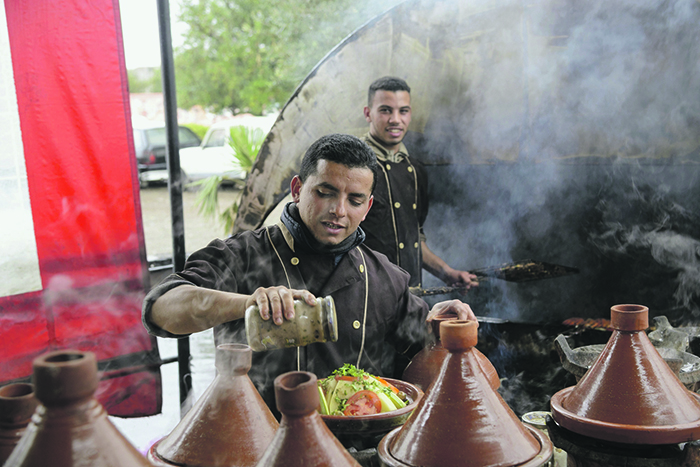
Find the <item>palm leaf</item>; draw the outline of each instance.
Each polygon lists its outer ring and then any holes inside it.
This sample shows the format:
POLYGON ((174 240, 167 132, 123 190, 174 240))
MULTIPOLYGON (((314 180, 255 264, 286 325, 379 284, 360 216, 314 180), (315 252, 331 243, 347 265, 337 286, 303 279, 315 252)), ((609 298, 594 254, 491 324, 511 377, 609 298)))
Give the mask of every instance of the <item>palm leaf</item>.
POLYGON ((238 162, 240 166, 246 173, 250 173, 253 165, 264 140, 264 136, 263 131, 259 128, 252 128, 244 126, 235 126, 230 129, 230 135, 229 146, 231 147, 234 157, 238 162))
MULTIPOLYGON (((201 187, 196 200, 200 214, 207 218, 218 219, 223 226, 225 232, 231 232, 239 207, 237 202, 219 212, 218 197, 218 190, 224 180, 231 181, 240 187, 244 182, 229 177, 224 174, 209 177, 188 185, 201 187)), ((250 173, 264 140, 265 134, 261 129, 242 126, 231 127, 229 145, 232 150, 235 165, 239 166, 246 173, 250 173)))

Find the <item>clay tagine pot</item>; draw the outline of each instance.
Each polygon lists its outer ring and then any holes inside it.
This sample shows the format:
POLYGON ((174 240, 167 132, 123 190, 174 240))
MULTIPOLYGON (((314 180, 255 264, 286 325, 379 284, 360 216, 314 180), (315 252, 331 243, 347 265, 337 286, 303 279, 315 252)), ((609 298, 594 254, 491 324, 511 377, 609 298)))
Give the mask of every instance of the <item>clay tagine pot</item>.
MULTIPOLYGON (((402 380, 414 384, 424 391, 428 388, 437 375, 445 358, 449 353, 442 345, 440 337, 440 323, 444 321, 449 321, 458 319, 457 315, 447 316, 436 317, 430 323, 434 340, 428 344, 417 354, 412 359, 402 374, 402 380)), ((495 390, 500 387, 500 380, 496 370, 486 356, 481 353, 478 349, 474 348, 473 351, 477 357, 479 366, 486 375, 492 388, 495 390)))
POLYGON ((493 388, 479 365, 479 359, 474 352, 478 335, 476 321, 449 320, 440 324, 441 342, 448 353, 436 378, 426 391, 414 412, 403 427, 395 429, 383 438, 378 447, 378 453, 382 464, 391 467, 419 466, 424 467, 444 467, 465 465, 465 458, 470 466, 542 466, 551 459, 553 449, 550 441, 544 433, 521 422, 498 393, 493 388))
POLYGON ((34 390, 33 385, 26 383, 13 383, 0 388, 0 466, 4 463, 14 449, 25 430, 38 404, 38 402, 34 395, 34 390))
POLYGON ((359 463, 350 455, 325 424, 317 410, 320 402, 316 376, 308 372, 295 371, 282 374, 276 378, 274 384, 277 408, 282 415, 279 429, 257 467, 312 467, 316 466, 359 467, 359 463))
MULTIPOLYGON (((574 375, 577 383, 593 365, 605 347, 605 344, 599 344, 589 345, 572 349, 565 336, 561 334, 554 340, 563 368, 574 375)), ((659 354, 669 366, 673 372, 689 390, 693 391, 697 388, 700 381, 700 357, 687 352, 668 347, 661 347, 655 344, 650 333, 649 337, 659 354)))
POLYGON ((243 467, 256 465, 271 441, 279 425, 248 376, 251 365, 251 347, 241 344, 222 344, 216 347, 215 362, 217 375, 204 393, 169 435, 152 446, 148 453, 148 459, 156 466, 243 467))
POLYGON ((691 392, 685 387, 656 350, 644 331, 648 328, 648 308, 640 305, 616 305, 611 308, 611 322, 613 332, 607 344, 593 365, 577 384, 556 393, 551 400, 552 418, 564 428, 576 433, 594 438, 632 444, 673 444, 700 439, 700 395, 691 392))
POLYGON ((62 350, 49 353, 35 359, 33 363, 33 382, 35 395, 40 403, 18 444, 4 465, 6 467, 67 467, 80 466, 103 467, 130 467, 150 465, 144 457, 130 444, 110 421, 104 408, 94 397, 99 382, 96 358, 93 353, 70 350, 62 350))

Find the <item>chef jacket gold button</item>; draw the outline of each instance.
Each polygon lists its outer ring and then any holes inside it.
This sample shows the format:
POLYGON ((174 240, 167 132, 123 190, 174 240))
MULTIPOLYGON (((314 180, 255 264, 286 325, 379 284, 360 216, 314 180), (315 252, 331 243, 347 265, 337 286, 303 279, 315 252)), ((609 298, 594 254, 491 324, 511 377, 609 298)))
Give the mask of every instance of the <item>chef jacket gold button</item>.
POLYGON ((361 325, 360 321, 356 320, 355 320, 352 325, 354 329, 359 329, 361 325))
POLYGON ((299 264, 299 259, 297 257, 293 257, 291 260, 291 264, 295 266, 299 264))
POLYGON ((413 168, 409 166, 407 170, 409 171, 407 172, 412 172, 413 170, 413 168))
POLYGON ((398 202, 397 201, 394 205, 394 207, 398 209, 399 207, 400 209, 400 203, 398 202))
POLYGON ((417 242, 415 243, 414 244, 414 248, 416 248, 416 250, 419 246, 418 242, 417 242))
POLYGON ((400 249, 404 249, 404 245, 403 243, 399 243, 399 247, 400 249))
POLYGON ((360 272, 363 273, 364 273, 364 265, 360 265, 359 268, 360 272))
POLYGON ((387 170, 391 170, 391 166, 388 164, 387 163, 386 168, 387 170))
POLYGON ((416 210, 417 208, 417 204, 414 203, 413 205, 413 209, 416 210))

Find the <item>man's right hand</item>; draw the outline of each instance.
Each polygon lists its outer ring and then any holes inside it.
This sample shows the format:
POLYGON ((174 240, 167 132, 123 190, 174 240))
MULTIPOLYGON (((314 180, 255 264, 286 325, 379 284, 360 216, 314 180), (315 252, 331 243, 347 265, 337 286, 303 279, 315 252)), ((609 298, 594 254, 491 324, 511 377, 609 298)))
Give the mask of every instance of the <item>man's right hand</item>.
POLYGON ((456 299, 440 302, 435 304, 429 313, 425 322, 429 322, 438 316, 456 314, 459 320, 463 320, 476 321, 478 326, 477 318, 469 305, 456 299))
POLYGON ((258 306, 260 315, 263 320, 273 319, 274 323, 278 325, 282 324, 283 318, 290 319, 294 319, 294 300, 302 300, 312 307, 316 304, 316 297, 307 290, 289 289, 282 286, 275 286, 266 288, 260 287, 246 300, 246 308, 254 304, 258 306))

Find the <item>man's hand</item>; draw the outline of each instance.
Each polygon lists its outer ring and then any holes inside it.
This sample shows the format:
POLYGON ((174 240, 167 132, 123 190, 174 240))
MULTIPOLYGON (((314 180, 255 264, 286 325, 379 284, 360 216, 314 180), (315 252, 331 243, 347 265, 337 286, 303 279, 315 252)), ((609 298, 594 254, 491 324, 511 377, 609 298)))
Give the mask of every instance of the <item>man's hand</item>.
POLYGON ((280 286, 266 288, 259 287, 246 301, 245 307, 247 308, 255 303, 258 306, 260 315, 263 320, 269 320, 271 315, 275 324, 281 325, 283 321, 283 317, 287 319, 294 319, 294 300, 298 299, 305 301, 308 305, 313 306, 316 304, 316 297, 308 291, 303 290, 290 289, 280 286))
POLYGON ((457 270, 451 267, 444 261, 434 253, 430 249, 425 241, 421 241, 421 245, 423 268, 441 280, 447 285, 461 288, 464 290, 460 293, 464 294, 472 287, 479 286, 477 276, 466 271, 457 270))
POLYGON ((455 299, 453 300, 445 301, 435 304, 429 313, 426 319, 426 322, 430 322, 436 317, 444 315, 457 315, 458 319, 463 320, 478 321, 470 306, 459 300, 455 299))
POLYGON ((449 268, 445 273, 443 279, 445 283, 449 286, 464 288, 466 290, 479 285, 478 281, 477 276, 473 274, 466 271, 462 271, 449 268))

